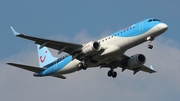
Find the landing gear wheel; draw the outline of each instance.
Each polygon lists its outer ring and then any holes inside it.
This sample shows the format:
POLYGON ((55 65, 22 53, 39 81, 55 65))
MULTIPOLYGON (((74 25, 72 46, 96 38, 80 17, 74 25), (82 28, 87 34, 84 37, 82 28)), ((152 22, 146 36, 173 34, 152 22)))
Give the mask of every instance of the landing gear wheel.
POLYGON ((110 77, 112 76, 112 71, 110 71, 112 70, 108 71, 107 75, 110 77))
POLYGON ((113 73, 112 77, 115 78, 116 78, 117 74, 117 72, 113 72, 113 73))
POLYGON ((148 47, 148 49, 153 49, 153 45, 149 44, 148 47))
POLYGON ((111 77, 116 78, 117 74, 117 72, 113 71, 109 70, 111 71, 108 71, 107 75, 110 77, 113 76, 111 77))

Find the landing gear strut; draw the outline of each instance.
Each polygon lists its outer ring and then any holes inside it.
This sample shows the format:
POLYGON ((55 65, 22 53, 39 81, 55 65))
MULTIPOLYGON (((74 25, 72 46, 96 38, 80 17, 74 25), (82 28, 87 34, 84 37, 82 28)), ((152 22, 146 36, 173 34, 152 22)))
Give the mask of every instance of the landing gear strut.
POLYGON ((149 43, 148 47, 147 45, 148 49, 153 49, 153 45, 151 45, 151 44, 154 39, 154 37, 151 36, 147 37, 146 41, 147 40, 149 43))

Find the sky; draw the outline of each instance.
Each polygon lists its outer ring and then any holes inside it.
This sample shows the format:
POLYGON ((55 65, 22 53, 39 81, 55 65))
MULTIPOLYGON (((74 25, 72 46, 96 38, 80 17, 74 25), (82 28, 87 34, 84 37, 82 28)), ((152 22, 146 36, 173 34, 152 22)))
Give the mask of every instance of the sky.
MULTIPOLYGON (((180 101, 180 79, 179 81, 180 73, 180 50, 179 29, 178 31, 180 14, 178 10, 180 9, 180 0, 126 0, 93 0, 89 1, 79 0, 56 0, 50 1, 38 0, 0 0, 0 52, 1 50, 0 59, 0 99, 3 101, 43 101, 51 101, 55 100, 70 101, 91 101, 95 100, 102 101, 117 100, 130 101, 134 100, 159 101, 180 101), (151 74, 140 72, 133 76, 131 71, 126 70, 122 73, 120 68, 116 69, 118 76, 114 79, 107 76, 108 69, 102 69, 96 68, 88 69, 85 71, 80 71, 72 74, 68 74, 66 80, 50 77, 43 77, 41 78, 33 77, 33 73, 10 66, 6 65, 7 62, 15 62, 37 66, 38 64, 36 46, 33 42, 19 38, 15 38, 9 26, 13 26, 16 31, 29 35, 34 36, 62 41, 77 43, 85 43, 92 40, 96 40, 147 18, 151 18, 151 17, 160 19, 160 20, 168 25, 168 30, 162 35, 157 38, 153 41, 154 48, 151 50, 147 49, 148 42, 126 51, 126 54, 130 56, 139 53, 145 54, 147 60, 145 65, 152 65, 157 71, 157 73, 151 74)), ((54 56, 60 57, 55 50, 51 50, 54 56)))

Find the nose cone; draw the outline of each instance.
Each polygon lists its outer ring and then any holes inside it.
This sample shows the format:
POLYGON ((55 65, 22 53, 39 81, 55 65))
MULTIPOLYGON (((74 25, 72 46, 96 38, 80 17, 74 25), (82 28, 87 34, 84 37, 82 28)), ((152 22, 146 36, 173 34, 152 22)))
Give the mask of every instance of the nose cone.
POLYGON ((168 29, 168 25, 164 23, 163 22, 161 26, 162 28, 163 29, 166 31, 168 29))
POLYGON ((159 25, 158 23, 158 29, 159 27, 160 31, 164 32, 168 29, 168 25, 164 23, 160 23, 159 25))

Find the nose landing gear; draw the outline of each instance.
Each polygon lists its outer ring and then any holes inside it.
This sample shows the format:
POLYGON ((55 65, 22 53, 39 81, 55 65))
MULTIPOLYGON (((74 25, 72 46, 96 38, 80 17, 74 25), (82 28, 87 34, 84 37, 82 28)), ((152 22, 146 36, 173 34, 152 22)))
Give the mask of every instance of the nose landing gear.
POLYGON ((149 44, 148 47, 148 49, 153 49, 153 45, 149 44))
POLYGON ((153 45, 151 45, 151 44, 154 39, 154 37, 150 36, 145 39, 148 41, 149 45, 148 46, 147 45, 148 49, 153 49, 153 45))

